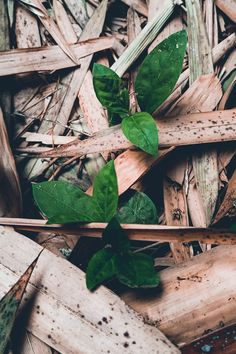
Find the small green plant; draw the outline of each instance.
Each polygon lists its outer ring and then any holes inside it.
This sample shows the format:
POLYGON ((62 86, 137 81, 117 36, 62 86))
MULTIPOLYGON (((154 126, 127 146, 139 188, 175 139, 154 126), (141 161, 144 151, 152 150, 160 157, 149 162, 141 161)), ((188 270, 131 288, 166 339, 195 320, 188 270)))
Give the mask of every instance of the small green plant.
POLYGON ((48 223, 92 222, 92 221, 108 223, 102 237, 105 247, 94 255, 89 263, 86 275, 86 281, 88 289, 92 289, 104 281, 112 277, 116 276, 119 281, 131 287, 150 287, 157 286, 159 282, 158 276, 154 269, 152 258, 145 254, 137 253, 132 253, 130 249, 130 242, 124 229, 121 227, 120 222, 125 223, 157 223, 157 214, 155 206, 149 197, 143 193, 137 193, 123 206, 118 211, 118 193, 117 178, 114 165, 114 161, 110 161, 101 170, 95 178, 93 189, 93 196, 88 196, 80 189, 66 182, 60 181, 52 182, 44 182, 33 185, 33 194, 37 205, 41 211, 48 219, 48 223))
POLYGON ((156 47, 146 58, 143 62, 139 70, 135 83, 135 90, 138 102, 142 112, 131 114, 129 107, 129 92, 124 86, 122 79, 112 70, 100 64, 94 64, 93 71, 93 78, 94 88, 98 99, 101 103, 108 111, 111 123, 116 122, 115 117, 119 116, 121 120, 121 125, 123 133, 131 143, 148 153, 155 156, 158 151, 158 132, 156 123, 151 115, 166 99, 171 93, 178 79, 181 72, 186 48, 187 40, 185 31, 180 31, 170 36, 156 47))
MULTIPOLYGON (((153 260, 148 255, 140 253, 131 253, 130 242, 126 233, 119 223, 157 223, 156 207, 147 195, 137 192, 127 203, 118 210, 118 190, 117 179, 114 162, 110 161, 98 174, 94 180, 93 195, 89 196, 78 188, 66 182, 45 182, 33 185, 33 192, 34 198, 40 210, 48 219, 48 223, 99 222, 104 222, 108 224, 102 236, 104 248, 96 253, 89 262, 86 277, 86 284, 89 289, 93 289, 104 281, 115 276, 122 283, 131 287, 153 287, 159 285, 159 278, 154 269, 153 260)), ((156 123, 151 115, 164 101, 171 93, 181 72, 186 46, 186 31, 181 31, 172 35, 157 46, 146 58, 141 66, 135 82, 135 88, 140 108, 145 111, 132 114, 129 110, 129 91, 124 87, 122 79, 110 69, 102 65, 95 64, 93 70, 93 79, 95 91, 99 100, 108 111, 112 122, 118 116, 122 121, 121 125, 124 134, 133 144, 150 154, 156 155, 158 146, 158 133, 156 123)))

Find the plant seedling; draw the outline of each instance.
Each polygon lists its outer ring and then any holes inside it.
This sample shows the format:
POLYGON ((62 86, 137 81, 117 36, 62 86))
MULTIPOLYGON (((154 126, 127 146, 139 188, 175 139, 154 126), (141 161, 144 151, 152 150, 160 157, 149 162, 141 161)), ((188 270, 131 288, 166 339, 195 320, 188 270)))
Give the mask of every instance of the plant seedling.
POLYGON ((112 70, 100 64, 94 64, 93 71, 93 78, 94 88, 98 99, 101 103, 108 111, 111 118, 115 115, 119 115, 122 120, 121 127, 124 134, 130 142, 144 151, 152 155, 156 156, 158 151, 158 132, 156 123, 151 115, 168 97, 171 93, 177 81, 182 70, 183 62, 186 49, 187 39, 185 30, 173 34, 159 44, 146 58, 143 62, 139 70, 135 83, 135 89, 138 103, 142 111, 137 113, 132 114, 129 110, 129 92, 124 87, 122 79, 112 70))
POLYGON ((127 234, 121 226, 119 221, 134 223, 140 222, 145 223, 153 223, 157 221, 157 214, 155 206, 149 197, 143 193, 136 193, 118 212, 118 195, 117 178, 113 161, 111 161, 101 169, 95 179, 92 197, 88 196, 80 189, 66 182, 44 182, 33 185, 33 195, 37 205, 41 211, 48 219, 48 223, 56 223, 89 222, 93 221, 102 222, 109 222, 102 236, 105 248, 97 252, 90 261, 87 270, 86 281, 88 289, 93 289, 106 279, 116 276, 119 281, 131 287, 149 287, 157 286, 159 282, 158 277, 155 271, 152 258, 144 254, 139 253, 133 254, 130 249, 130 243, 127 234))

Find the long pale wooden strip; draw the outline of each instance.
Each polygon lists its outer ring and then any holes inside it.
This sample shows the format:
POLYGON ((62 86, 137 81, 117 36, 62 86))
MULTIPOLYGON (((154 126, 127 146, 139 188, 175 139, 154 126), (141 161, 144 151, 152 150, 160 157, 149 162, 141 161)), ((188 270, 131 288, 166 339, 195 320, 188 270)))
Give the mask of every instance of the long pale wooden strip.
MULTIPOLYGON (((168 337, 176 343, 186 343, 200 336, 205 332, 211 330, 218 329, 222 324, 226 325, 235 322, 235 315, 236 299, 235 295, 236 281, 236 246, 219 246, 210 251, 195 257, 190 260, 179 265, 160 272, 160 276, 162 287, 161 297, 159 293, 143 294, 133 291, 123 295, 123 299, 131 306, 145 316, 151 323, 155 323, 168 337)), ((212 353, 220 353, 212 348, 212 353)), ((204 353, 198 347, 198 353, 204 353)))
MULTIPOLYGON (((225 244, 231 245, 236 244, 236 233, 230 230, 212 229, 208 228, 182 227, 169 226, 151 225, 129 224, 123 224, 123 228, 127 231, 130 240, 149 241, 157 242, 155 241, 170 242, 176 241, 183 242, 189 242, 198 240, 206 244, 225 244)), ((59 234, 67 234, 91 237, 100 237, 107 224, 101 223, 79 224, 75 226, 63 226, 55 224, 51 225, 46 224, 46 220, 11 218, 0 218, 0 225, 14 226, 16 230, 28 230, 38 232, 51 232, 59 234)))
MULTIPOLYGON (((110 353, 114 354, 125 353, 133 354, 138 353, 146 353, 175 354, 180 353, 158 329, 147 324, 116 295, 104 287, 100 287, 96 292, 92 293, 86 289, 84 273, 67 261, 56 256, 45 249, 40 257, 25 294, 22 304, 23 310, 27 304, 27 329, 33 334, 44 342, 63 354, 70 354, 81 353, 85 354, 102 353, 110 353)), ((0 297, 8 290, 43 248, 27 238, 11 230, 0 226, 0 297)))
MULTIPOLYGON (((196 113, 184 115, 180 115, 176 117, 165 117, 157 122, 159 133, 159 143, 160 147, 164 147, 190 145, 228 141, 232 141, 236 140, 236 109, 230 110, 202 113, 196 113)), ((126 139, 121 130, 120 126, 114 126, 83 141, 76 141, 55 149, 47 150, 47 148, 31 148, 19 149, 16 151, 27 153, 35 154, 41 157, 55 157, 66 156, 85 155, 98 152, 109 151, 131 148, 132 144, 126 139)))
MULTIPOLYGON (((4 76, 37 71, 52 71, 75 66, 76 64, 62 51, 60 47, 55 45, 55 46, 42 47, 31 49, 16 49, 4 52, 0 52, 0 76, 4 76)), ((93 39, 81 42, 70 46, 74 50, 77 60, 101 50, 108 49, 113 46, 115 41, 113 37, 100 37, 102 38, 93 39)))

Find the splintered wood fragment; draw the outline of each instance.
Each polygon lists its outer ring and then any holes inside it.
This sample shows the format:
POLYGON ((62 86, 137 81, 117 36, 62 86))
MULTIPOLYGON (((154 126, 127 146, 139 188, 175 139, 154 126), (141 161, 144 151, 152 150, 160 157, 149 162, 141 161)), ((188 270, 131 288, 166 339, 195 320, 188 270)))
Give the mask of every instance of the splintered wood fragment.
POLYGON ((236 4, 235 0, 216 0, 215 2, 217 6, 223 12, 234 22, 236 23, 236 4))
POLYGON ((22 137, 26 139, 27 142, 41 143, 47 145, 61 145, 69 143, 77 139, 75 136, 57 136, 53 135, 36 133, 31 132, 27 132, 23 134, 22 137))
POLYGON ((148 14, 148 9, 146 4, 145 1, 141 0, 122 0, 125 4, 131 7, 135 10, 142 15, 146 16, 147 18, 148 14))
MULTIPOLYGON (((206 228, 183 227, 152 225, 130 224, 123 224, 122 226, 126 231, 130 239, 130 240, 159 242, 190 242, 198 240, 205 244, 226 245, 236 245, 236 232, 229 230, 206 228)), ((48 225, 46 220, 15 218, 8 218, 0 217, 0 225, 12 226, 17 230, 24 230, 38 232, 74 235, 100 238, 107 224, 101 223, 79 224, 75 226, 70 225, 68 226, 64 226, 56 224, 48 225)))
MULTIPOLYGON (((159 131, 159 141, 160 147, 164 147, 190 145, 227 141, 232 141, 236 140, 236 123, 235 118, 236 114, 236 110, 232 109, 233 110, 218 111, 203 113, 197 113, 182 115, 175 117, 167 117, 163 118, 157 123, 159 131)), ((46 148, 27 148, 17 149, 18 152, 34 154, 40 157, 70 157, 105 151, 115 151, 132 147, 132 144, 126 139, 121 130, 120 126, 114 126, 102 132, 97 133, 93 137, 80 141, 78 140, 57 148, 49 150, 46 148)))
MULTIPOLYGON (((76 65, 64 52, 62 52, 59 46, 49 46, 35 49, 13 49, 9 51, 0 52, 0 76, 12 75, 29 72, 42 71, 53 71, 65 68, 72 67, 76 65)), ((100 38, 88 40, 71 46, 78 60, 101 50, 112 48, 114 41, 114 37, 104 37, 100 38)))
POLYGON ((236 170, 235 170, 229 182, 227 189, 226 194, 222 203, 214 219, 214 223, 218 223, 217 222, 224 217, 228 217, 232 218, 236 216, 236 170))
MULTIPOLYGON (((161 295, 153 293, 139 293, 135 291, 128 291, 122 297, 126 303, 145 316, 149 322, 157 325, 175 344, 181 344, 188 343, 210 330, 219 329, 222 324, 226 325, 235 322, 235 315, 236 297, 234 296, 236 284, 236 246, 221 246, 215 248, 210 251, 194 257, 190 260, 174 267, 161 271, 160 276, 162 287, 161 295)), ((204 353, 199 347, 197 353, 204 353)), ((186 354, 192 353, 187 350, 186 354)))
MULTIPOLYGON (((82 271, 65 260, 52 254, 51 252, 44 250, 39 259, 35 270, 27 287, 27 294, 24 298, 21 315, 24 316, 24 308, 26 304, 29 309, 27 313, 27 321, 21 321, 26 324, 27 328, 33 335, 63 354, 83 353, 88 354, 94 353, 94 347, 98 353, 109 352, 116 354, 123 353, 126 347, 129 354, 136 354, 139 347, 145 353, 180 354, 179 350, 156 328, 146 324, 140 316, 131 309, 116 295, 104 287, 100 287, 96 292, 92 293, 86 289, 85 277, 82 271)), ((30 264, 43 248, 27 238, 11 230, 0 226, 0 269, 0 297, 4 294, 23 272, 26 267, 30 264), (12 258, 12 251, 13 247, 18 250, 12 258)))

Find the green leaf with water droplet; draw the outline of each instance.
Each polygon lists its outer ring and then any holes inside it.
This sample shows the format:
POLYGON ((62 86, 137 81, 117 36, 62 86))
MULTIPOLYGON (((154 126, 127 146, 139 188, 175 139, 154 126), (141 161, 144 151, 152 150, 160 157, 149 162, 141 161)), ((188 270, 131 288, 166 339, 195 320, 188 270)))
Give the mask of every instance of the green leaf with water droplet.
POLYGON ((166 100, 171 93, 177 81, 182 70, 184 55, 185 55, 187 40, 186 31, 181 31, 173 34, 159 44, 145 59, 140 68, 135 82, 135 86, 138 102, 142 110, 147 112, 152 113, 166 100))

